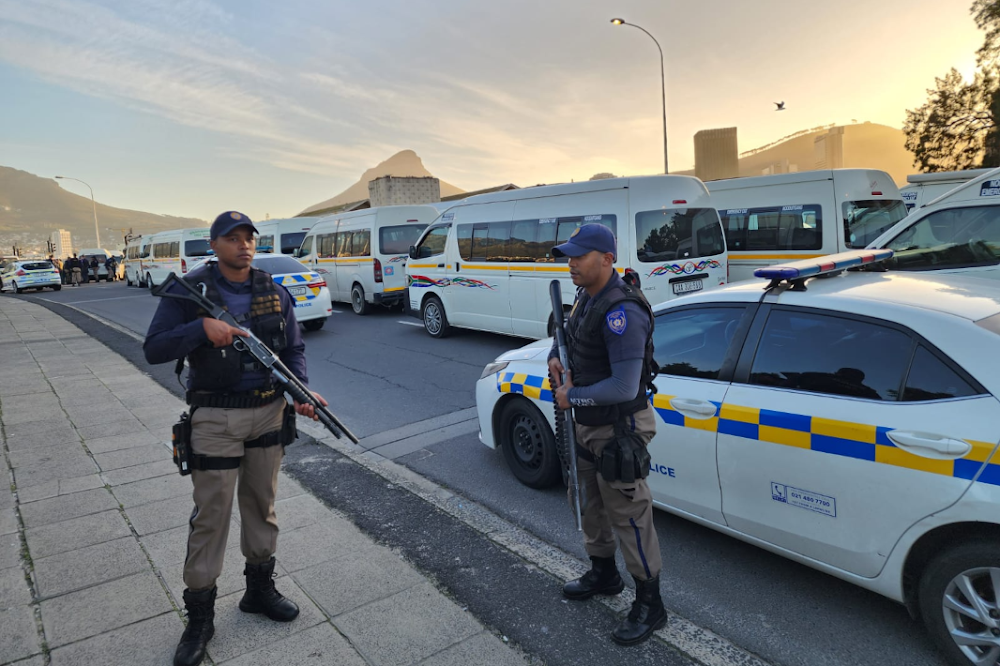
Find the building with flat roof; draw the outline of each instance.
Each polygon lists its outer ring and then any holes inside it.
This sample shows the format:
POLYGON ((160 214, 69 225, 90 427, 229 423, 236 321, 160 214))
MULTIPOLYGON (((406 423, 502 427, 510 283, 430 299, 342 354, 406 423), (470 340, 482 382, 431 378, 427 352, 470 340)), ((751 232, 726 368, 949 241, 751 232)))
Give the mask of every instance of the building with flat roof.
POLYGON ((715 180, 739 177, 739 161, 737 131, 736 127, 701 130, 694 135, 695 160, 695 175, 703 181, 715 180))
POLYGON ((57 229, 50 234, 49 240, 53 245, 53 249, 52 253, 55 257, 64 258, 71 256, 73 252, 72 240, 70 231, 63 229, 57 229))

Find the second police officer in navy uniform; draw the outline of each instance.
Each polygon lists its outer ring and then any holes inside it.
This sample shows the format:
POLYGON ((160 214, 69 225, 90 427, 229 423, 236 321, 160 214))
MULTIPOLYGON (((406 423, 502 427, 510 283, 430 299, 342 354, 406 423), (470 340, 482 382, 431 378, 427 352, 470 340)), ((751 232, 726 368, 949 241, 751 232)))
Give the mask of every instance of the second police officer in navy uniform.
POLYGON ((621 545, 626 566, 636 583, 636 599, 627 617, 612 631, 612 639, 623 645, 640 644, 666 623, 667 615, 658 590, 661 559, 659 544, 654 527, 651 495, 645 479, 650 466, 646 446, 656 432, 656 415, 646 396, 656 372, 652 343, 653 319, 651 308, 638 287, 625 282, 615 269, 616 241, 610 229, 597 223, 580 226, 566 242, 551 249, 555 257, 569 257, 570 275, 579 292, 566 323, 569 367, 568 382, 559 385, 563 369, 554 346, 548 362, 556 402, 562 410, 573 406, 576 424, 578 469, 584 495, 583 522, 586 549, 593 568, 580 578, 567 583, 562 591, 568 599, 583 600, 598 594, 617 595, 625 588, 615 562, 616 534, 621 545))
MULTIPOLYGON (((174 666, 195 666, 203 660, 207 643, 214 635, 214 605, 227 544, 234 494, 238 502, 242 524, 241 541, 247 588, 238 608, 247 613, 260 613, 275 621, 291 621, 300 613, 296 604, 276 591, 273 579, 278 530, 274 507, 279 469, 285 444, 294 439, 294 412, 315 419, 312 406, 295 404, 293 411, 273 385, 269 372, 252 358, 231 346, 235 337, 245 333, 207 315, 190 302, 163 297, 149 327, 144 346, 145 358, 152 364, 187 358, 189 369, 187 401, 191 407, 190 430, 194 508, 190 517, 183 594, 189 622, 175 653, 174 666)), ((276 353, 294 375, 307 382, 303 344, 290 295, 266 273, 252 267, 257 229, 249 218, 238 212, 225 212, 212 223, 209 237, 217 260, 196 269, 182 278, 201 289, 210 300, 223 306, 276 353)))

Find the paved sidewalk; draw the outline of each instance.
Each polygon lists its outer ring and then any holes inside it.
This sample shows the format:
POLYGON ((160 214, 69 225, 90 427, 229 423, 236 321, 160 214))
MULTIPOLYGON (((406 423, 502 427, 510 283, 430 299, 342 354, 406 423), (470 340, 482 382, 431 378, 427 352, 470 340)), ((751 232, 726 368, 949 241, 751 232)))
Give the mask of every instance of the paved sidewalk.
MULTIPOLYGON (((0 488, 0 665, 169 665, 183 626, 181 575, 191 503, 191 480, 178 475, 169 457, 170 427, 185 405, 117 354, 58 315, 27 301, 0 296, 0 471, 10 483, 0 488)), ((239 516, 234 515, 224 573, 218 583, 216 631, 205 663, 247 666, 316 664, 389 666, 512 665, 527 662, 392 551, 368 539, 351 522, 313 497, 285 474, 280 475, 277 509, 280 531, 277 588, 301 606, 300 617, 282 625, 237 610, 244 585, 239 516)))

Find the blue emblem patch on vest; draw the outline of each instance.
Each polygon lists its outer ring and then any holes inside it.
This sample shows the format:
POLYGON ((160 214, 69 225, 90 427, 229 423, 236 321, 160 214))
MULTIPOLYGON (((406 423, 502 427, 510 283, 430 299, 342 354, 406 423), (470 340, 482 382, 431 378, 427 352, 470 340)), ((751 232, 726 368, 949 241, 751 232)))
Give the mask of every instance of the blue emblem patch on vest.
POLYGON ((606 320, 610 331, 618 335, 623 335, 627 326, 627 320, 624 308, 620 307, 619 308, 607 314, 606 320))

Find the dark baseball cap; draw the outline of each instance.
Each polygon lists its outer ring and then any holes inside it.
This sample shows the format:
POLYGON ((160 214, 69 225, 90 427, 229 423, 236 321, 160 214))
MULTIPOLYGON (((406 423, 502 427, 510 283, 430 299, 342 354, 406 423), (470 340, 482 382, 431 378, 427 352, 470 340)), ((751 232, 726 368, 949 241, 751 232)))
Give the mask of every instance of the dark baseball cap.
POLYGON ((241 226, 248 226, 255 233, 259 233, 252 221, 249 217, 241 213, 234 211, 228 211, 221 214, 213 221, 210 231, 210 239, 214 240, 229 233, 234 229, 241 226))
POLYGON ((617 257, 616 239, 609 228, 601 224, 591 223, 582 226, 573 231, 569 239, 565 242, 552 248, 551 252, 554 257, 578 257, 593 251, 605 253, 611 253, 617 257))

